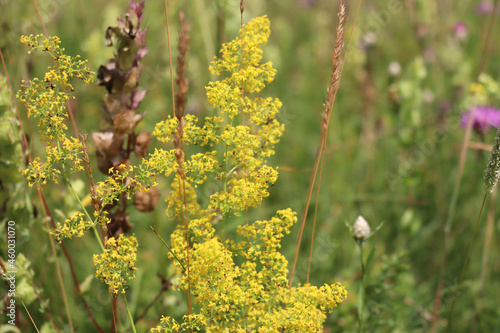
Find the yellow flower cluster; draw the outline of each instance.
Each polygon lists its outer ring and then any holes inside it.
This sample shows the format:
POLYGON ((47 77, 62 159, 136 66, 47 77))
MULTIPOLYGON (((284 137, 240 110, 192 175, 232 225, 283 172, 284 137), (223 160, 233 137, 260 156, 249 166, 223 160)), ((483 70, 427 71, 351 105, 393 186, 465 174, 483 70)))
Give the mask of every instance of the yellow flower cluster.
POLYGON ((54 62, 54 66, 49 67, 42 80, 36 77, 30 81, 16 95, 27 108, 29 117, 35 117, 39 119, 38 125, 41 136, 41 141, 48 144, 46 161, 42 163, 40 159, 35 159, 23 173, 27 176, 30 187, 36 182, 42 185, 46 184, 47 179, 51 179, 57 183, 61 176, 66 179, 73 173, 84 168, 80 164, 83 145, 78 139, 66 136, 67 126, 65 122, 68 117, 65 105, 68 99, 75 97, 64 89, 74 90, 68 80, 74 76, 82 80, 87 84, 91 82, 94 74, 86 66, 86 61, 78 60, 78 56, 72 57, 64 54, 64 48, 59 47, 60 41, 57 36, 47 38, 41 35, 33 36, 21 36, 21 42, 31 47, 30 53, 40 49, 50 55, 54 62), (57 169, 58 164, 62 165, 62 173, 57 169))
MULTIPOLYGON (((103 182, 98 182, 94 189, 94 194, 96 198, 100 202, 102 207, 112 204, 117 201, 122 194, 126 193, 129 198, 137 191, 146 191, 147 189, 143 182, 139 181, 134 177, 132 175, 134 171, 134 166, 122 164, 115 168, 110 168, 109 173, 109 177, 103 182)), ((149 182, 156 186, 154 180, 149 179, 149 182)))
POLYGON ((197 307, 192 315, 185 316, 182 324, 166 316, 151 332, 180 332, 195 331, 220 332, 321 332, 326 314, 347 298, 347 291, 339 283, 318 288, 308 285, 288 289, 288 261, 279 251, 282 239, 297 220, 296 214, 290 209, 279 210, 270 220, 260 220, 237 227, 237 240, 222 241, 216 236, 215 221, 220 217, 227 218, 239 215, 249 207, 257 207, 268 194, 268 188, 274 185, 278 176, 277 170, 266 164, 285 127, 277 121, 276 115, 282 104, 276 99, 259 97, 252 99, 248 96, 259 92, 274 79, 275 71, 270 63, 261 64, 262 54, 261 45, 266 43, 269 35, 269 20, 264 16, 251 21, 240 30, 240 37, 222 46, 221 59, 214 59, 210 69, 214 75, 225 75, 223 80, 209 83, 206 89, 209 103, 220 110, 220 115, 206 118, 202 127, 197 125, 198 119, 192 115, 185 115, 180 124, 176 118, 170 118, 156 125, 154 134, 159 140, 166 143, 176 140, 204 148, 203 152, 186 157, 183 151, 158 149, 143 163, 153 172, 176 175, 172 183, 172 190, 167 199, 167 216, 179 222, 171 237, 171 251, 169 255, 174 264, 175 273, 179 276, 174 285, 176 289, 189 290, 197 307), (207 181, 210 176, 216 186, 209 198, 206 209, 199 204, 195 187, 207 181))
MULTIPOLYGON (((338 283, 331 285, 325 285, 319 289, 308 284, 294 288, 285 291, 281 290, 275 297, 283 297, 283 303, 287 305, 275 308, 272 312, 264 314, 258 319, 260 326, 255 327, 258 332, 303 332, 323 332, 323 323, 326 318, 326 313, 328 313, 340 303, 347 299, 347 292, 343 286, 338 283), (287 295, 279 295, 284 291, 287 295)), ((242 329, 238 332, 244 332, 242 329)))
POLYGON ((59 184, 62 172, 54 167, 59 164, 62 165, 63 172, 62 177, 67 177, 73 173, 84 169, 79 158, 83 151, 83 145, 79 139, 63 137, 61 142, 59 142, 58 146, 52 146, 50 145, 46 147, 46 161, 42 163, 39 157, 36 157, 30 164, 29 168, 25 169, 22 173, 27 176, 28 183, 31 188, 36 182, 42 185, 46 184, 48 179, 54 181, 54 183, 59 184))
POLYGON ((249 95, 260 92, 267 84, 273 81, 276 72, 270 62, 261 65, 262 55, 261 45, 266 43, 270 32, 268 19, 264 16, 252 20, 240 32, 239 37, 223 46, 222 59, 214 59, 211 68, 212 74, 221 75, 227 72, 227 77, 219 81, 210 82, 206 89, 209 103, 220 110, 221 116, 206 117, 202 126, 197 126, 198 120, 193 114, 184 116, 180 125, 177 118, 170 117, 166 120, 158 123, 153 133, 160 141, 167 143, 178 137, 185 143, 208 147, 215 147, 219 149, 194 154, 187 158, 182 151, 157 149, 144 164, 151 169, 168 176, 177 171, 178 167, 177 156, 181 156, 185 160, 184 171, 186 177, 185 181, 200 185, 206 182, 209 177, 220 184, 219 191, 211 196, 209 210, 220 212, 224 217, 233 212, 236 216, 248 207, 255 207, 261 204, 262 199, 268 196, 268 188, 274 185, 278 174, 274 168, 266 165, 267 159, 274 154, 274 145, 277 144, 284 130, 284 126, 275 119, 282 104, 278 99, 257 97, 252 100, 249 95), (242 125, 234 124, 234 116, 242 114, 242 125), (182 137, 178 129, 182 127, 182 137), (224 152, 222 157, 217 151, 224 152))
POLYGON ((52 179, 55 183, 59 183, 59 179, 60 171, 56 169, 53 169, 51 164, 42 163, 39 157, 37 157, 30 163, 30 167, 22 171, 22 174, 26 176, 29 186, 31 187, 37 182, 41 185, 45 185, 48 180, 52 179))
POLYGON ((106 250, 101 254, 94 254, 93 259, 94 264, 96 267, 96 278, 99 278, 108 285, 109 292, 114 294, 121 293, 125 293, 126 285, 129 280, 135 280, 135 271, 138 269, 134 266, 137 258, 136 255, 138 244, 136 237, 122 234, 116 239, 113 237, 109 238, 106 243, 106 250))
POLYGON ((196 332, 201 331, 206 324, 206 319, 202 315, 192 314, 192 315, 183 317, 184 322, 179 323, 174 319, 167 316, 162 316, 160 321, 161 325, 151 329, 151 333, 177 332, 196 332))
POLYGON ((274 185, 277 179, 278 173, 276 170, 268 166, 264 165, 259 168, 255 168, 250 174, 238 174, 228 181, 228 186, 231 191, 220 191, 212 195, 210 199, 210 208, 214 211, 218 209, 223 213, 225 213, 233 211, 236 216, 240 215, 239 211, 243 210, 247 207, 256 207, 260 205, 263 199, 269 195, 267 188, 274 185))
MULTIPOLYGON (((192 294, 200 308, 200 313, 204 318, 206 331, 215 331, 226 330, 230 332, 245 332, 249 331, 268 332, 278 332, 283 328, 288 332, 321 332, 326 315, 347 298, 347 292, 343 286, 338 283, 331 285, 325 285, 319 288, 307 285, 289 289, 287 284, 288 262, 278 251, 282 237, 290 232, 291 226, 297 221, 296 214, 289 209, 279 211, 272 219, 238 227, 238 234, 245 237, 247 241, 236 242, 228 240, 225 245, 213 235, 215 231, 208 218, 192 219, 189 223, 191 249, 190 254, 190 285, 192 294)), ((174 287, 186 290, 188 286, 187 274, 183 270, 187 266, 185 230, 180 225, 172 236, 172 248, 177 257, 171 255, 176 271, 181 277, 174 287)), ((182 332, 174 321, 164 326, 165 332, 182 332)))
POLYGON ((57 224, 57 228, 55 232, 57 242, 61 242, 65 238, 70 239, 74 237, 82 237, 87 229, 89 229, 92 225, 92 221, 87 221, 83 218, 84 214, 80 212, 75 212, 70 218, 66 219, 63 225, 59 223, 57 224))
POLYGON ((245 26, 240 29, 240 35, 232 41, 224 44, 221 51, 222 59, 214 59, 210 67, 212 74, 219 76, 227 72, 230 76, 221 81, 211 82, 207 88, 207 95, 209 103, 220 109, 231 118, 237 115, 243 106, 243 112, 256 119, 258 125, 274 118, 273 111, 277 111, 282 104, 277 100, 267 99, 258 99, 252 103, 263 106, 262 111, 257 108, 251 108, 252 101, 244 98, 244 93, 258 93, 268 84, 274 80, 276 70, 272 68, 271 62, 260 64, 263 52, 260 46, 266 44, 270 34, 269 21, 266 16, 253 19, 245 26), (277 102, 276 106, 271 105, 277 102))
POLYGON ((188 182, 183 183, 179 176, 177 175, 171 185, 171 191, 169 195, 165 200, 167 204, 166 214, 167 218, 174 219, 177 217, 181 217, 186 213, 184 212, 189 212, 189 218, 198 218, 203 215, 203 213, 199 204, 197 201, 197 196, 195 190, 192 185, 188 182))
POLYGON ((94 222, 94 226, 100 224, 103 229, 106 230, 107 226, 107 224, 111 223, 111 219, 108 217, 109 213, 110 212, 106 211, 102 208, 101 211, 94 211, 94 218, 95 218, 94 222))

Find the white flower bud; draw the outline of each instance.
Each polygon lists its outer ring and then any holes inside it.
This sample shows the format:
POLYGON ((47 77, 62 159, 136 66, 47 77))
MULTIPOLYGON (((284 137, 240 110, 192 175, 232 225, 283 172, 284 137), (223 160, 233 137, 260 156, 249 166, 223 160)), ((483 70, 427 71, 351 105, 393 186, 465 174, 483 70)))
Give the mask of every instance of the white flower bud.
POLYGON ((358 216, 358 217, 354 223, 352 230, 352 231, 354 235, 357 239, 363 240, 369 236, 370 232, 370 227, 366 220, 361 216, 358 216))
POLYGON ((401 72, 401 66, 398 62, 394 61, 389 64, 388 71, 391 76, 398 76, 401 72))

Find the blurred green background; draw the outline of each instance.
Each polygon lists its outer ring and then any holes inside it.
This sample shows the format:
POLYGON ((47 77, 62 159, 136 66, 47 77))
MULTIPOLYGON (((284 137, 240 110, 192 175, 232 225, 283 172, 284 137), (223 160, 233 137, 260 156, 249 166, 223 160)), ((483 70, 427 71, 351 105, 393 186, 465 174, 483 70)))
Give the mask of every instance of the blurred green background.
MULTIPOLYGON (((310 282, 315 285, 339 281, 347 286, 350 298, 327 318, 326 332, 357 332, 357 293, 360 277, 359 251, 344 223, 352 224, 359 214, 374 228, 384 221, 384 226, 366 243, 367 252, 374 248, 374 261, 368 274, 366 332, 422 332, 431 329, 434 300, 443 258, 444 224, 452 216, 440 317, 435 328, 443 330, 484 194, 483 177, 489 151, 469 148, 455 206, 450 209, 465 131, 460 125, 460 115, 475 104, 499 105, 498 25, 492 26, 491 39, 482 55, 491 14, 485 13, 485 1, 427 1, 364 1, 359 11, 329 129, 319 197, 312 200, 295 281, 305 283, 315 201, 319 201, 310 282), (470 90, 480 71, 489 76, 475 98, 470 90)), ((278 97, 284 104, 278 119, 286 125, 285 133, 270 164, 281 167, 279 179, 261 208, 250 210, 250 218, 269 218, 278 209, 290 207, 299 214, 303 213, 309 180, 320 136, 321 115, 332 68, 331 58, 337 23, 338 1, 319 0, 245 1, 244 21, 266 14, 271 22, 271 36, 263 55, 278 70, 275 81, 262 92, 266 96, 278 97)), ((8 120, 9 90, 2 85, 2 147, 2 229, 7 220, 16 220, 19 234, 17 250, 31 262, 32 274, 26 277, 27 289, 32 281, 40 293, 39 301, 34 297, 29 308, 39 326, 49 322, 48 312, 59 325, 65 317, 38 196, 23 183, 19 172, 24 166, 15 134, 20 130, 8 120)), ((187 112, 208 116, 213 111, 206 102, 204 87, 212 79, 208 67, 220 44, 235 37, 240 25, 239 0, 168 1, 172 51, 175 58, 178 24, 177 12, 182 9, 191 28, 191 48, 187 56, 189 84, 187 112)), ((500 328, 498 234, 500 225, 495 213, 496 199, 487 199, 452 319, 452 332, 492 332, 500 328), (488 230, 487 213, 491 214, 488 230)), ((128 1, 103 1, 39 0, 38 5, 49 34, 59 36, 67 53, 87 59, 94 72, 112 56, 113 49, 105 46, 104 32, 128 9, 128 1)), ((144 58, 140 87, 149 90, 139 109, 147 112, 138 129, 151 130, 172 111, 168 50, 163 1, 146 1, 143 25, 148 27, 148 55, 144 58)), ((44 33, 33 1, 0 0, 0 45, 15 92, 22 81, 43 74, 50 60, 39 52, 29 56, 19 42, 19 35, 44 33)), ((156 271, 169 278, 170 270, 166 251, 148 226, 153 225, 166 239, 174 226, 165 218, 162 203, 152 214, 129 210, 139 242, 138 277, 130 292, 134 316, 138 316, 154 297, 161 286, 156 271)), ((86 134, 106 127, 100 112, 104 89, 96 84, 85 86, 78 82, 73 107, 79 130, 86 134)), ((180 316, 185 313, 184 298, 180 292, 166 291, 137 325, 141 332, 156 324, 161 315, 180 316)), ((106 329, 112 315, 109 296, 103 284, 89 277, 86 298, 98 322, 106 329)), ((90 236, 67 243, 81 282, 95 273, 90 256, 98 247, 90 236)), ((74 200, 54 186, 45 192, 55 219, 63 220, 76 206, 74 200)), ((69 299, 79 333, 95 330, 77 296, 69 299)), ((32 153, 42 154, 34 122, 23 120, 32 153)), ((290 262, 293 258, 299 225, 284 241, 283 251, 290 262)), ((358 2, 349 1, 346 35, 351 33, 358 2)), ((470 141, 492 145, 495 129, 481 136, 473 132, 470 141)), ((65 260, 60 260, 70 295, 76 294, 65 260)), ((89 192, 84 179, 74 181, 83 197, 89 192)), ((211 189, 209 185, 200 189, 200 201, 205 204, 211 189)), ((23 332, 34 331, 26 320, 23 332)), ((165 192, 168 182, 163 179, 160 185, 165 192)), ((122 331, 128 326, 123 315, 122 331)), ((26 112, 18 102, 23 118, 26 112)), ((97 181, 104 177, 95 171, 97 181)), ((96 150, 90 142, 91 154, 96 150)))

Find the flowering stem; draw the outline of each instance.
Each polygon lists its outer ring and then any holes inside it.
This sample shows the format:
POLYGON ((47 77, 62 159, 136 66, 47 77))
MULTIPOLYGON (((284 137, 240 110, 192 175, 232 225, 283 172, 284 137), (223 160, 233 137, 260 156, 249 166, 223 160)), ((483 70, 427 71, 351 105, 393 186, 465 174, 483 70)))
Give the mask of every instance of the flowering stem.
POLYGON ((97 239, 102 251, 105 252, 105 249, 100 237, 95 226, 92 226, 93 231, 96 238, 97 239))
MULTIPOLYGON (((78 202, 81 208, 89 220, 92 224, 92 228, 102 251, 105 252, 105 249, 101 239, 94 225, 95 220, 93 220, 83 204, 80 199, 78 195, 74 189, 68 177, 64 176, 64 179, 69 188, 71 192, 78 202)), ((63 175, 66 175, 66 168, 64 163, 62 163, 62 165, 63 175)), ((61 153, 61 147, 59 141, 57 142, 57 146, 59 153, 60 155, 61 153)))
POLYGON ((126 294, 123 294, 124 303, 126 308, 129 319, 131 324, 132 330, 135 333, 137 333, 134 322, 132 315, 129 308, 126 296, 126 294))
MULTIPOLYGON (((65 178, 66 183, 67 183, 70 190, 78 202, 81 208, 89 220, 89 221, 94 222, 90 215, 81 201, 79 197, 75 191, 69 179, 65 178)), ((99 235, 93 223, 92 228, 95 236, 100 246, 102 251, 105 252, 105 248, 99 235)), ((64 165, 63 168, 64 170, 64 165)))

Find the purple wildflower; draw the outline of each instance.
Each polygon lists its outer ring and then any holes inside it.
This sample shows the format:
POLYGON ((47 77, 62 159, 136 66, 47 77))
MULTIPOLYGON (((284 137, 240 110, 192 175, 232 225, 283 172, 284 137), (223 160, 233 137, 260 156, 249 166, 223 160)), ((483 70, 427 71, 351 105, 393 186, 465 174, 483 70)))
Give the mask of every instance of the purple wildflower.
POLYGON ((494 7, 493 8, 493 3, 490 1, 481 1, 476 7, 476 14, 480 16, 483 16, 488 14, 492 12, 494 7))
POLYGON ((315 5, 318 0, 302 0, 301 3, 304 8, 309 9, 315 5))
POLYGON ((457 22, 454 27, 455 36, 456 36, 458 40, 463 41, 467 38, 468 31, 467 27, 464 22, 457 22))
POLYGON ((476 106, 462 115, 461 126, 466 128, 467 124, 469 120, 469 115, 473 110, 473 128, 477 133, 482 135, 487 133, 490 129, 490 126, 497 128, 500 124, 500 110, 497 109, 491 106, 476 106))

